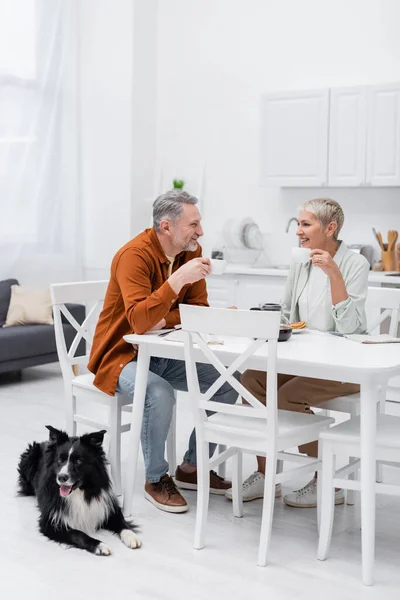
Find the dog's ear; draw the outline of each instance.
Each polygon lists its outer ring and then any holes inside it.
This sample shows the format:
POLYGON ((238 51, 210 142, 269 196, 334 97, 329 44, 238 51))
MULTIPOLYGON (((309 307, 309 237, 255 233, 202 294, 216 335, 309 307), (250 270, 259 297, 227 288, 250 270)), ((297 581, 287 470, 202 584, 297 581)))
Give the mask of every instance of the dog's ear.
POLYGON ((89 445, 96 447, 101 447, 103 442, 104 436, 104 434, 108 432, 105 430, 100 430, 102 431, 92 432, 94 433, 84 434, 80 439, 81 443, 89 445))
POLYGON ((59 445, 63 443, 69 439, 69 437, 67 433, 57 429, 49 425, 45 426, 49 431, 49 441, 52 443, 59 445))

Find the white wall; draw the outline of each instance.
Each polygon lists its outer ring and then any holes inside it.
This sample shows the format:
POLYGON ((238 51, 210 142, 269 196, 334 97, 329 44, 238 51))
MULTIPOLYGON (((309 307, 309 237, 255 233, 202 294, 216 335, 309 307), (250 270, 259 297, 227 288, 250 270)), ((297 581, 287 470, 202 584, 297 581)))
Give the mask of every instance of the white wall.
POLYGON ((81 170, 84 264, 86 277, 106 277, 112 256, 119 247, 149 224, 150 202, 159 190, 160 174, 166 163, 178 165, 176 175, 183 178, 188 165, 200 171, 206 162, 205 194, 202 207, 206 232, 204 243, 207 252, 227 216, 254 216, 264 231, 283 231, 288 218, 294 215, 298 204, 305 199, 328 193, 343 204, 346 215, 344 237, 348 242, 374 244, 371 227, 379 229, 400 228, 400 189, 283 190, 260 187, 258 169, 259 100, 262 94, 273 90, 300 89, 400 81, 400 37, 397 30, 400 19, 400 3, 396 0, 281 0, 80 0, 79 26, 80 30, 81 170))
POLYGON ((133 9, 131 0, 81 0, 79 17, 80 37, 80 72, 81 186, 84 238, 84 249, 83 258, 85 271, 92 277, 102 277, 104 268, 108 268, 115 250, 129 239, 131 207, 132 117, 133 14, 133 9))
POLYGON ((258 162, 259 102, 261 94, 275 90, 303 89, 400 81, 400 37, 397 32, 400 19, 400 3, 396 0, 337 0, 333 1, 297 0, 169 0, 159 3, 158 28, 157 120, 158 169, 169 156, 201 164, 202 157, 207 159, 206 192, 204 202, 205 245, 207 250, 227 216, 254 216, 264 231, 283 231, 288 218, 295 215, 297 204, 308 198, 327 193, 342 203, 347 218, 342 237, 350 243, 374 243, 371 226, 385 232, 390 228, 400 228, 400 189, 335 189, 281 190, 259 186, 258 162))
POLYGON ((157 107, 157 22, 158 0, 135 0, 134 5, 134 56, 132 76, 133 87, 132 110, 132 161, 131 168, 132 178, 131 215, 131 223, 130 238, 149 226, 151 219, 151 205, 154 198, 154 183, 156 175, 157 107))
POLYGON ((132 237, 148 225, 154 189, 156 160, 157 12, 158 0, 80 0, 79 24, 80 38, 80 53, 81 175, 84 260, 85 278, 107 278, 111 260, 116 251, 132 237))

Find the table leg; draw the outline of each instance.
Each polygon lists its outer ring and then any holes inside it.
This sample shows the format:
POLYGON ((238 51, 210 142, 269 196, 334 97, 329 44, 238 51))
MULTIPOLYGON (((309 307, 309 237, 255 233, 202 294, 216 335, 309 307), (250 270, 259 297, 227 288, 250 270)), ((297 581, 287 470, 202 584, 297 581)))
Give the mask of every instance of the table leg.
POLYGON ((376 495, 375 482, 376 460, 376 425, 377 421, 376 398, 378 391, 377 387, 370 382, 361 385, 361 399, 360 406, 361 410, 360 414, 361 428, 360 432, 361 438, 361 465, 360 472, 361 494, 362 559, 362 580, 365 585, 373 585, 374 579, 375 537, 375 525, 376 495))
POLYGON ((136 473, 140 439, 142 425, 144 404, 147 385, 150 358, 147 345, 141 344, 138 352, 136 378, 133 399, 131 422, 131 428, 129 434, 129 449, 126 469, 125 488, 123 507, 124 515, 128 518, 131 514, 133 495, 136 473))

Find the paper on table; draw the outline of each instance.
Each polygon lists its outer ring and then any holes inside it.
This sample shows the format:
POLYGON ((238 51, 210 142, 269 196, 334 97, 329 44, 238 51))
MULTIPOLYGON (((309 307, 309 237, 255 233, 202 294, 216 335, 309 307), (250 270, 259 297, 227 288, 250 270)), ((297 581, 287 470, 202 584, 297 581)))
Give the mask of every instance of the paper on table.
POLYGON ((387 334, 371 335, 365 334, 350 334, 343 337, 359 343, 370 344, 395 343, 400 343, 400 338, 393 337, 387 334))
MULTIPOLYGON (((163 336, 169 341, 179 342, 184 343, 184 334, 182 330, 176 330, 163 336)), ((204 334, 203 336, 208 345, 219 344, 224 344, 224 340, 220 337, 215 335, 210 335, 204 334)))

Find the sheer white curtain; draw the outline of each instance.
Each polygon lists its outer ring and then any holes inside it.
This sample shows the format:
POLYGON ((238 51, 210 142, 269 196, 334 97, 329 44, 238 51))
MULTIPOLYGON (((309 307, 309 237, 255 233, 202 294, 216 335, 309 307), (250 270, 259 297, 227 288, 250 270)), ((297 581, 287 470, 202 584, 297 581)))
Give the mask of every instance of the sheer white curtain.
POLYGON ((32 285, 67 280, 75 280, 81 277, 81 238, 79 227, 78 134, 77 91, 77 40, 76 0, 0 0, 0 280, 9 277, 17 277, 20 282, 32 285))

